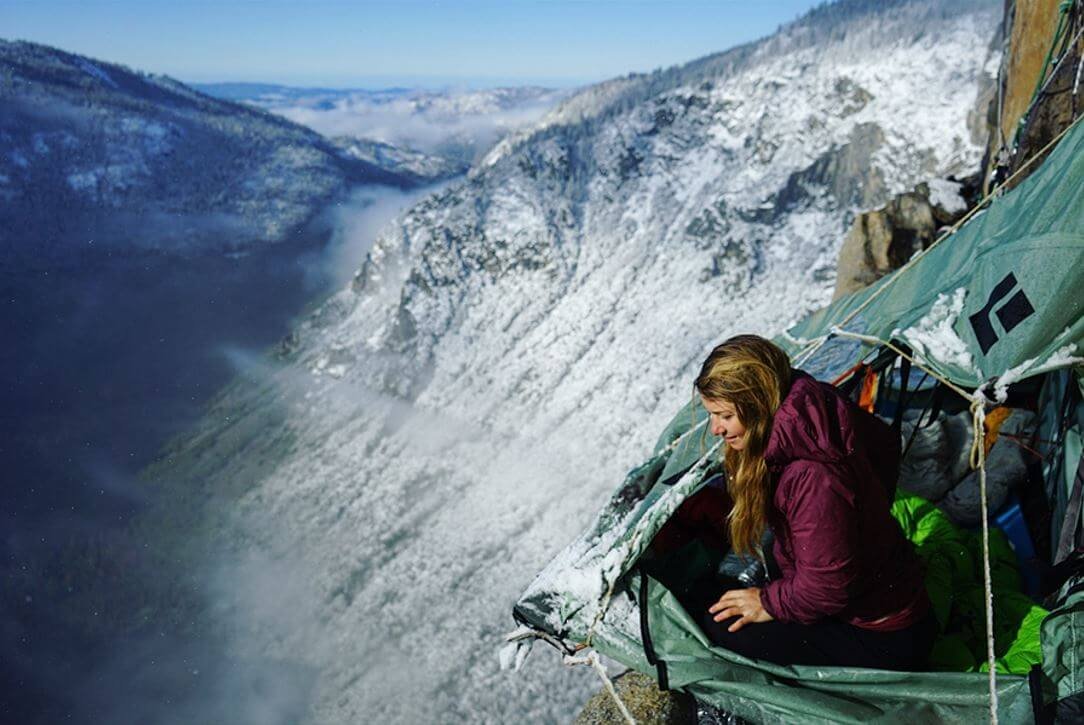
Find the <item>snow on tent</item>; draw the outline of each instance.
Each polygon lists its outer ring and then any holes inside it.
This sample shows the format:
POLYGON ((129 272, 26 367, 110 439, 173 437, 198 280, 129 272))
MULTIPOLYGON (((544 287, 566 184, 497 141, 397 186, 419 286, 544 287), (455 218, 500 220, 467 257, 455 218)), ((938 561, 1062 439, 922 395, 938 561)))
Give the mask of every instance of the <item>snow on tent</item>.
MULTIPOLYGON (((753 722, 870 721, 974 722, 989 718, 1014 723, 1078 717, 1084 710, 1084 571, 1080 537, 1081 516, 1082 360, 1077 354, 1084 341, 1081 295, 1084 283, 1084 123, 1070 127, 1042 166, 1012 191, 996 197, 956 231, 877 284, 838 300, 777 338, 797 367, 875 400, 875 411, 893 420, 909 443, 933 421, 948 422, 954 406, 967 434, 957 445, 981 494, 981 529, 969 531, 950 524, 941 509, 901 491, 892 510, 927 565, 927 584, 942 631, 933 666, 955 671, 907 672, 854 668, 775 665, 748 659, 711 644, 674 594, 646 569, 653 539, 683 502, 719 473, 719 441, 708 434, 703 407, 690 401, 665 429, 652 457, 630 472, 591 526, 545 568, 516 603, 513 614, 521 628, 511 634, 501 662, 518 666, 538 638, 562 650, 569 663, 591 663, 605 676, 596 654, 577 655, 588 647, 632 669, 657 677, 662 688, 682 689, 701 700, 753 722), (986 459, 1005 411, 1013 407, 1030 408, 1036 424, 1022 448, 1032 452, 1027 481, 999 510, 989 508, 986 459), (1012 588, 1018 581, 1012 559, 1020 559, 1034 595, 1038 570, 1064 583, 1046 598, 1047 610, 1012 588), (1043 502, 1046 528, 1030 537, 1021 522, 1019 500, 1037 497, 1043 502), (945 655, 970 635, 973 651, 945 655), (1030 547, 1049 554, 1040 561, 1030 547)), ((670 572, 721 564, 706 557, 702 546, 666 563, 670 572)))

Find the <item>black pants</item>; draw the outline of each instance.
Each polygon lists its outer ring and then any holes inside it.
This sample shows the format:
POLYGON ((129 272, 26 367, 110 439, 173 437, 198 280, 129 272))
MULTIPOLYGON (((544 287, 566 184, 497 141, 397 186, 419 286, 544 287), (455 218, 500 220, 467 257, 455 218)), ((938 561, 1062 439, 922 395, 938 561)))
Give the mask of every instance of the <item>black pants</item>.
POLYGON ((804 624, 775 621, 745 625, 735 633, 726 630, 737 618, 716 622, 708 609, 728 589, 745 588, 740 582, 712 577, 695 582, 676 594, 713 643, 747 657, 783 665, 818 665, 914 671, 925 671, 937 631, 936 620, 931 610, 918 622, 902 630, 885 632, 863 629, 837 619, 828 618, 812 624, 804 624))

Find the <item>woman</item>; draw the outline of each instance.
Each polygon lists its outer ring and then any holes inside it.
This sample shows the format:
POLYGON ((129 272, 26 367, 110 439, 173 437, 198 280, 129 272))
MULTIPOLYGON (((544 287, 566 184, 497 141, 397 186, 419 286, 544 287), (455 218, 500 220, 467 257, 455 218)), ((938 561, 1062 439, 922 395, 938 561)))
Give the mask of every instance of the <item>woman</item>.
POLYGON ((769 526, 776 537, 772 552, 781 575, 762 587, 740 588, 704 581, 690 603, 706 634, 717 644, 752 658, 783 664, 854 666, 907 670, 924 669, 937 629, 924 587, 920 562, 888 510, 894 494, 899 444, 889 427, 848 400, 833 387, 791 367, 786 353, 766 339, 746 334, 722 342, 706 359, 694 384, 709 415, 711 434, 724 437, 728 492, 733 502, 728 519, 730 546, 739 553, 755 553, 769 526))

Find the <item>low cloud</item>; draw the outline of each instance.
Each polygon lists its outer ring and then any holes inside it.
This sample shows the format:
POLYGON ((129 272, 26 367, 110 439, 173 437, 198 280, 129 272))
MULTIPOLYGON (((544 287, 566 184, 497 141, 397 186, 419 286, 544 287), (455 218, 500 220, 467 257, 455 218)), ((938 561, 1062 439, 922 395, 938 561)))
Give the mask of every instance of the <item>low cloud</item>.
MULTIPOLYGON (((568 487, 574 449, 558 436, 548 437, 543 445, 530 433, 488 427, 484 400, 452 411, 411 403, 353 379, 314 375, 301 365, 281 366, 258 353, 236 349, 224 351, 240 376, 252 382, 265 401, 278 400, 311 459, 289 455, 274 464, 275 471, 256 483, 249 504, 223 533, 242 548, 224 555, 205 581, 239 651, 272 649, 298 661, 319 663, 319 682, 312 702, 316 719, 330 711, 391 721, 430 721, 435 710, 455 719, 491 719, 499 707, 479 688, 463 688, 462 672, 485 673, 494 688, 521 687, 495 671, 499 633, 513 627, 507 610, 521 585, 522 567, 502 559, 530 560, 520 549, 546 551, 572 536, 574 503, 553 501, 551 491, 568 487), (338 445, 324 448, 302 432, 314 425, 321 430, 356 430, 374 450, 406 448, 398 462, 405 468, 374 476, 372 469, 332 468, 338 445), (311 466, 314 484, 288 471, 311 466), (561 523, 556 532, 540 521, 561 523), (455 628, 440 624, 458 616, 455 628), (343 522, 333 513, 344 506, 343 522)), ((359 350, 355 367, 385 366, 390 361, 359 350)))
POLYGON ((337 289, 349 282, 363 263, 379 233, 406 210, 428 195, 435 193, 448 184, 444 183, 407 191, 380 186, 361 187, 355 190, 346 201, 335 204, 325 211, 325 218, 333 232, 326 249, 306 259, 308 266, 306 275, 310 288, 317 289, 329 284, 331 289, 337 289))
POLYGON ((567 95, 567 91, 554 91, 500 107, 480 94, 458 98, 453 94, 445 98, 419 100, 413 96, 377 101, 362 93, 333 100, 300 99, 290 103, 273 103, 264 106, 267 110, 309 127, 326 136, 347 136, 368 139, 439 155, 448 154, 450 149, 468 147, 477 159, 505 135, 536 121, 567 95))

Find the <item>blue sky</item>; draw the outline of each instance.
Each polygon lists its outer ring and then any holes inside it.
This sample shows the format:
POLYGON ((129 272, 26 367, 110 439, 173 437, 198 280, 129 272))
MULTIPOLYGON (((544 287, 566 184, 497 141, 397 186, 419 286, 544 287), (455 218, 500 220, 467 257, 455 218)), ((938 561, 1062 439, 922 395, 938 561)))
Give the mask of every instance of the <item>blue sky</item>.
POLYGON ((568 86, 681 63, 773 32, 776 27, 818 4, 820 0, 669 0, 457 0, 340 1, 228 0, 209 2, 191 0, 0 0, 0 38, 29 40, 191 82, 238 80, 276 82, 284 84, 364 87, 464 85, 477 86, 524 82, 568 86))

